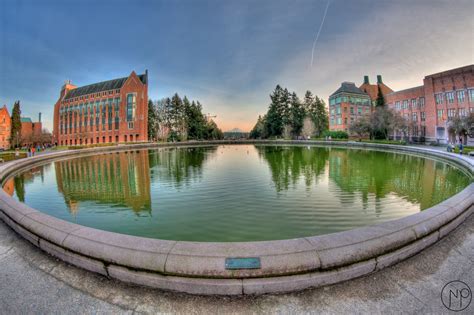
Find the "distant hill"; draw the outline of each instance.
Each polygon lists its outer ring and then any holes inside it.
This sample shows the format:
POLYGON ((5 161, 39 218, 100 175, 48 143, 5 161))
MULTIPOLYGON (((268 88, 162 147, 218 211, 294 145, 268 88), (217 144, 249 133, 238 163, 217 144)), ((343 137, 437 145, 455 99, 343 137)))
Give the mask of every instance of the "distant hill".
POLYGON ((237 128, 233 128, 233 129, 229 131, 225 131, 228 133, 244 133, 241 129, 237 128))
POLYGON ((243 131, 238 128, 233 128, 232 130, 224 132, 224 139, 244 139, 249 137, 249 133, 243 131))

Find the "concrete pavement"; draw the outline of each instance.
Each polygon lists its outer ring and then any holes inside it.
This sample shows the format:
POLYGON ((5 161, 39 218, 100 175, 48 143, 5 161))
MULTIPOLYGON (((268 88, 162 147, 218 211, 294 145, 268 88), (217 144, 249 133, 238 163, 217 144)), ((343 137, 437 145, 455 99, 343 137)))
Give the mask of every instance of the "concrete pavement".
MULTIPOLYGON (((191 313, 400 313, 451 313, 441 303, 440 294, 444 284, 452 280, 462 280, 474 290, 474 218, 472 214, 464 223, 445 238, 416 256, 394 266, 361 278, 336 285, 289 294, 259 296, 255 297, 205 297, 167 292, 129 285, 108 279, 68 265, 44 253, 18 236, 1 221, 0 224, 0 314, 33 313, 191 313)), ((474 300, 470 306, 461 313, 474 313, 474 300)))

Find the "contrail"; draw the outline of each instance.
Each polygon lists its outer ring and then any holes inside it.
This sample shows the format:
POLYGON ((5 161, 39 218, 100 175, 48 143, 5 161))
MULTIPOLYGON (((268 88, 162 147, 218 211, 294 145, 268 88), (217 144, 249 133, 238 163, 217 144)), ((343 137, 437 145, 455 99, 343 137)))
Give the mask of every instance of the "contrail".
POLYGON ((313 66, 314 54, 315 49, 316 45, 318 39, 324 23, 326 17, 330 2, 330 0, 328 0, 327 3, 323 17, 314 41, 313 44, 312 48, 311 61, 311 67, 313 66))

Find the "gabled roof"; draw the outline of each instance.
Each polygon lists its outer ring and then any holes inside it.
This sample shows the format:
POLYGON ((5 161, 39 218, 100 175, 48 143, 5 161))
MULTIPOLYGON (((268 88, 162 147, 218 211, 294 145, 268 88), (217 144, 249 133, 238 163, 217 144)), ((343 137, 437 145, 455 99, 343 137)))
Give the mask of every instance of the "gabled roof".
POLYGON ((22 123, 32 123, 32 122, 31 118, 27 117, 21 117, 20 119, 22 123))
MULTIPOLYGON (((122 87, 128 78, 128 77, 121 78, 105 81, 84 86, 73 89, 69 91, 65 97, 65 99, 75 98, 76 97, 104 91, 118 89, 122 87)), ((137 76, 139 78, 143 84, 147 84, 147 73, 143 74, 137 76)))
POLYGON ((8 109, 5 104, 4 106, 0 108, 0 112, 5 111, 6 114, 10 117, 8 110, 8 109))
POLYGON ((355 83, 351 82, 343 82, 342 84, 341 82, 341 87, 332 94, 329 96, 332 96, 341 93, 359 94, 361 95, 368 96, 368 94, 363 91, 357 87, 356 87, 355 83))

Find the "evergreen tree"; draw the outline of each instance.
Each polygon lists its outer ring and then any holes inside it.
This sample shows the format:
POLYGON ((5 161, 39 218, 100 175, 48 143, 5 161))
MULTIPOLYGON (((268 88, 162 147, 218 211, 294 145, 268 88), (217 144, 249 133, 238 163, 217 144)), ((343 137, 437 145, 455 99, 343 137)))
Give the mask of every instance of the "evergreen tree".
POLYGON ((156 108, 152 101, 150 99, 148 102, 148 139, 151 141, 155 141, 157 138, 157 134, 159 126, 158 116, 157 113, 156 108))
POLYGON ((282 135, 283 130, 284 126, 283 121, 283 115, 282 111, 283 107, 281 104, 282 97, 284 92, 280 85, 277 85, 273 93, 270 95, 271 101, 267 114, 267 117, 265 121, 265 132, 268 137, 277 137, 282 135))
POLYGON ((265 125, 265 117, 262 118, 259 114, 259 116, 257 122, 251 131, 249 137, 253 139, 265 138, 265 131, 264 133, 265 125))
POLYGON ((202 112, 200 103, 196 104, 194 100, 190 105, 189 102, 184 101, 186 110, 186 123, 187 129, 188 139, 200 140, 205 138, 206 130, 206 120, 202 112), (187 102, 189 105, 186 105, 187 102))
POLYGON ((291 96, 290 120, 291 132, 294 137, 296 136, 296 137, 300 135, 303 127, 304 119, 306 115, 306 113, 303 105, 298 98, 295 92, 293 92, 291 96))
POLYGON ((328 113, 327 112, 325 104, 323 100, 316 96, 312 105, 311 108, 310 112, 311 118, 313 122, 315 130, 315 135, 319 137, 320 136, 327 130, 329 129, 328 113))
POLYGON ((385 106, 385 99, 381 90, 381 88, 379 84, 378 87, 378 92, 376 101, 376 105, 377 107, 381 106, 385 106))
POLYGON ((305 112, 309 114, 311 112, 314 101, 314 97, 310 91, 306 91, 305 96, 303 102, 303 106, 305 110, 305 112))
POLYGON ((11 129, 11 139, 10 143, 12 148, 16 148, 20 145, 21 137, 21 116, 20 101, 16 101, 14 104, 12 112, 11 129))
POLYGON ((183 101, 176 92, 171 99, 169 115, 170 115, 171 127, 170 133, 174 139, 175 134, 181 138, 185 137, 185 115, 183 101))

